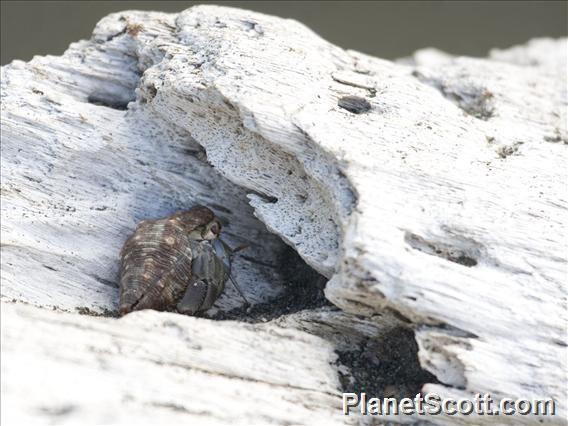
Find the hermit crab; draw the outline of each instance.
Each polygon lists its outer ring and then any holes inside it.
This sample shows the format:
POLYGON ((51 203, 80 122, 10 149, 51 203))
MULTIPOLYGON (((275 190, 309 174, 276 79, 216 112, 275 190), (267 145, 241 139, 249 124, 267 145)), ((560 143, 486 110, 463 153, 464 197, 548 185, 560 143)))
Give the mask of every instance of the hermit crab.
POLYGON ((220 239, 221 222, 209 208, 202 206, 197 206, 185 211, 181 211, 162 219, 142 221, 133 234, 126 241, 121 251, 120 301, 119 312, 121 316, 135 310, 148 309, 173 311, 192 315, 210 308, 224 290, 226 281, 230 279, 248 306, 248 302, 231 275, 231 260, 235 252, 240 249, 232 249, 220 239))

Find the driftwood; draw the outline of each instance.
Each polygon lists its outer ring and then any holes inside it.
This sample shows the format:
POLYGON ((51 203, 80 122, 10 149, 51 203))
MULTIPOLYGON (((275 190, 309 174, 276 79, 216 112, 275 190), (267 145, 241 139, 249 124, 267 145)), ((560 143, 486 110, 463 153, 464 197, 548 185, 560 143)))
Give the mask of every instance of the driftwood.
MULTIPOLYGON (((2 367, 3 421, 108 423, 197 421, 201 423, 296 424, 370 422, 374 419, 341 415, 341 391, 410 395, 420 390, 454 398, 489 392, 495 398, 556 398, 557 417, 519 417, 498 419, 504 423, 562 422, 566 414, 567 328, 566 291, 566 150, 566 40, 534 40, 524 46, 489 53, 489 58, 457 58, 429 48, 394 63, 335 47, 296 22, 231 8, 198 6, 177 14, 132 11, 110 15, 98 23, 90 40, 73 43, 62 57, 37 57, 28 63, 17 61, 2 68, 2 367), (248 315, 231 287, 204 319, 145 310, 114 320, 117 303, 118 251, 139 220, 167 215, 199 203, 210 206, 225 221, 225 237, 231 245, 251 245, 235 263, 234 274, 254 306, 248 315), (401 362, 401 373, 385 380, 384 358, 401 362), (323 277, 328 278, 324 299, 317 288, 323 277)), ((495 417, 428 417, 434 423, 495 423, 495 417)), ((398 417, 397 422, 414 422, 417 417, 398 417)))

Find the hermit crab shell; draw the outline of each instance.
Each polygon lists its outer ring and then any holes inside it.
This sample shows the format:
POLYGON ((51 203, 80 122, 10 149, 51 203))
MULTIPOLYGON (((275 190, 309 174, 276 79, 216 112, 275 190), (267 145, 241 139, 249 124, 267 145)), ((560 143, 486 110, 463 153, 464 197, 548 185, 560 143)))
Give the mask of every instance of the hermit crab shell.
POLYGON ((216 222, 218 233, 220 229, 220 223, 211 210, 201 205, 186 211, 179 212, 166 218, 141 222, 134 233, 125 243, 121 252, 120 303, 119 312, 123 315, 134 310, 146 309, 165 310, 176 310, 179 302, 183 300, 188 314, 209 308, 223 290, 228 273, 222 259, 218 258, 210 241, 204 238, 199 238, 200 230, 208 229, 207 226, 216 222))

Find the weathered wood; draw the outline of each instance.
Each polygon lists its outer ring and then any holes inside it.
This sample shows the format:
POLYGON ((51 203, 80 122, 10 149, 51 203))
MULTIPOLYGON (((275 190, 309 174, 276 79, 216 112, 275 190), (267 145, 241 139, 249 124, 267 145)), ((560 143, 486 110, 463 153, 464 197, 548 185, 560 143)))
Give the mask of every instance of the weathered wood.
MULTIPOLYGON (((299 23, 236 9, 201 6, 176 14, 129 12, 110 15, 98 23, 91 40, 74 43, 62 57, 37 57, 28 63, 16 61, 2 69, 2 298, 68 310, 84 306, 96 312, 116 309, 117 252, 138 220, 163 216, 196 203, 210 205, 227 220, 230 244, 252 243, 251 251, 237 263, 235 275, 255 304, 276 300, 285 290, 281 242, 266 227, 295 249, 307 263, 329 279, 325 292, 328 299, 349 314, 371 316, 388 312, 405 317, 416 333, 421 364, 441 382, 423 387, 444 397, 468 397, 477 392, 512 398, 555 397, 560 415, 543 420, 561 423, 566 413, 567 332, 566 287, 567 222, 566 40, 539 40, 504 51, 492 51, 488 59, 455 57, 431 50, 422 51, 396 64, 330 45, 299 23)), ((211 324, 207 320, 144 312, 126 320, 83 318, 9 306, 14 329, 28 330, 35 315, 59 325, 60 317, 102 328, 94 334, 132 333, 136 341, 163 318, 215 333, 234 333, 236 348, 251 336, 248 328, 233 322, 211 324)), ((339 421, 350 420, 333 416, 339 390, 338 367, 325 367, 333 348, 315 362, 316 375, 325 375, 314 411, 339 421)), ((224 376, 238 356, 228 348, 223 360, 222 377, 199 381, 201 393, 212 396, 218 386, 238 386, 240 370, 230 379, 224 376)), ((275 378, 293 371, 274 355, 273 341, 263 341, 264 328, 253 337, 259 342, 254 356, 270 364, 275 378)), ((266 422, 307 422, 306 408, 282 408, 266 422)), ((44 333, 29 346, 29 358, 45 363, 40 350, 51 341, 44 333)), ((318 345, 295 321, 281 323, 295 334, 291 348, 303 339, 318 345)), ((272 402, 280 399, 300 385, 259 390, 272 402)), ((230 292, 216 306, 221 314, 239 306, 240 299, 230 292)), ((14 360, 27 350, 4 323, 14 360)), ((440 418, 434 422, 493 423, 495 418, 440 418)), ((222 422, 205 403, 192 406, 212 422, 222 422)), ((147 395, 136 400, 140 413, 148 414, 141 401, 164 402, 147 395)), ((13 388, 24 394, 34 375, 13 388)), ((536 418, 502 418, 513 423, 534 422, 536 418)), ((56 369, 69 372, 75 367, 58 360, 56 369)), ((216 363, 213 349, 203 363, 209 368, 216 363)), ((165 372, 161 388, 178 379, 165 372)), ((48 355, 59 358, 61 338, 48 355)), ((354 324, 345 333, 359 334, 362 324, 354 324)), ((53 325, 52 336, 67 329, 53 325)), ((240 408, 229 409, 233 416, 241 416, 240 408)))
POLYGON ((57 425, 75 419, 87 424, 140 423, 164 424, 195 422, 202 424, 235 424, 281 423, 311 424, 310 419, 320 417, 328 420, 330 424, 344 424, 337 395, 338 379, 334 365, 337 357, 332 343, 308 334, 271 325, 254 325, 209 321, 180 315, 147 311, 134 313, 118 320, 58 313, 14 304, 3 304, 3 329, 2 391, 3 401, 2 420, 4 424, 36 423, 38 419, 57 425), (28 385, 37 383, 37 392, 30 392, 28 385))

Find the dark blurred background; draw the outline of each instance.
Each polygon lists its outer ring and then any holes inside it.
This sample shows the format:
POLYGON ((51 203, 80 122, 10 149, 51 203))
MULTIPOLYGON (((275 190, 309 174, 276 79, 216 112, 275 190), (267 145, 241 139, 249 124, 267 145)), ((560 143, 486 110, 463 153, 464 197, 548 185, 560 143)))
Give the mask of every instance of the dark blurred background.
MULTIPOLYGON (((567 1, 489 1, 485 2, 453 1, 425 1, 367 2, 345 1, 322 2, 310 1, 233 1, 217 1, 210 3, 234 6, 299 20, 328 40, 345 48, 350 48, 388 59, 405 56, 420 48, 432 46, 454 54, 482 56, 492 47, 507 47, 524 42, 533 37, 558 37, 567 35, 567 1)), ((196 4, 202 4, 210 2, 168 1, 1 1, 1 63, 5 64, 14 59, 30 60, 33 55, 61 54, 71 42, 89 37, 96 22, 108 13, 130 9, 177 12, 196 4)))

